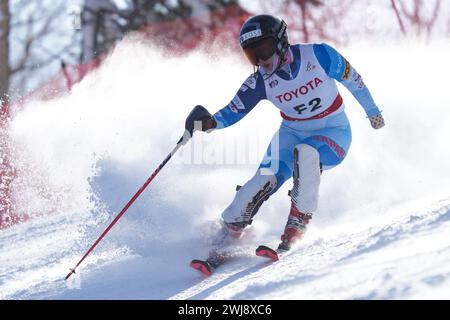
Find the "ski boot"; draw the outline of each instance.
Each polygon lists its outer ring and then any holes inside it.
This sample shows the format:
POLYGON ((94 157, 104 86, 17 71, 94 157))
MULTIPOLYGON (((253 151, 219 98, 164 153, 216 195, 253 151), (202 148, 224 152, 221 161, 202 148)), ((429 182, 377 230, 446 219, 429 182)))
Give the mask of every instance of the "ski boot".
POLYGON ((221 227, 217 234, 213 239, 212 244, 213 249, 209 253, 207 260, 201 260, 195 259, 191 261, 190 266, 195 269, 203 273, 204 275, 209 276, 214 272, 216 268, 225 262, 233 256, 232 252, 228 248, 232 245, 234 241, 238 240, 242 235, 244 228, 249 224, 244 222, 230 223, 226 223, 225 221, 221 221, 221 227))
POLYGON ((282 253, 288 251, 292 246, 296 242, 301 238, 302 238, 306 230, 307 225, 312 217, 312 213, 301 213, 292 202, 291 204, 291 209, 289 214, 287 223, 285 227, 284 232, 281 237, 281 242, 278 247, 277 250, 278 253, 282 253))
POLYGON ((240 239, 246 226, 250 224, 249 222, 242 222, 228 223, 222 220, 220 229, 212 240, 213 251, 219 250, 232 244, 237 240, 240 239))

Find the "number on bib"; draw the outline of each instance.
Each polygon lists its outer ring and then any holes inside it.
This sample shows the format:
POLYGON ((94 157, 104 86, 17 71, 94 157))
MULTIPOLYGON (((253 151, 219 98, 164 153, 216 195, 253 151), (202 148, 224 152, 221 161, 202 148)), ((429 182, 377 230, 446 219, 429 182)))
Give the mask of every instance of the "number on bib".
MULTIPOLYGON (((315 98, 308 102, 309 107, 311 107, 310 112, 313 112, 318 109, 322 107, 320 98, 315 98)), ((305 111, 308 110, 308 106, 307 108, 305 104, 301 104, 293 108, 299 113, 297 114, 302 114, 304 110, 305 111)))

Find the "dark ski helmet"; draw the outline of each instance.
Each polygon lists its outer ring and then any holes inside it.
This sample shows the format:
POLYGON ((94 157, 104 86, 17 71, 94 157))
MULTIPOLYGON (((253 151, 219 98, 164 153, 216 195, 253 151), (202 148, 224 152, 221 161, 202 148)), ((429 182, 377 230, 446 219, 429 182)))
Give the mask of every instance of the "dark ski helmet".
POLYGON ((281 57, 283 57, 289 45, 288 40, 286 23, 282 20, 271 15, 267 15, 257 15, 250 18, 242 25, 240 32, 240 44, 248 60, 254 65, 258 65, 258 60, 266 60, 276 53, 281 57))

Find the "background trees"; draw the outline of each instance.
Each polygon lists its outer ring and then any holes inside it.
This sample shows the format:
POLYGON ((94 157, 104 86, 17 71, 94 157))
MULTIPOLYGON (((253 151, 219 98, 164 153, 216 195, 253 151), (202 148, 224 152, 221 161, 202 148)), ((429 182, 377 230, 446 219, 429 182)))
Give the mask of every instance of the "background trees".
POLYGON ((76 65, 82 62, 88 62, 110 49, 127 34, 134 31, 140 31, 147 35, 151 40, 169 47, 182 43, 187 48, 194 48, 201 40, 220 33, 236 35, 244 18, 253 13, 270 12, 282 16, 289 24, 291 40, 304 42, 315 41, 329 41, 339 43, 354 40, 354 34, 366 35, 377 32, 366 27, 368 23, 383 25, 383 31, 404 36, 423 36, 431 38, 433 31, 450 33, 450 6, 441 0, 387 0, 381 1, 323 0, 255 0, 249 1, 227 0, 76 0, 69 1, 57 0, 0 0, 0 97, 5 101, 9 96, 15 98, 40 86, 60 71, 62 65, 76 65))
POLYGON ((10 74, 9 65, 9 43, 8 39, 10 18, 9 5, 9 1, 0 1, 0 101, 6 101, 6 95, 9 90, 9 72, 10 74))

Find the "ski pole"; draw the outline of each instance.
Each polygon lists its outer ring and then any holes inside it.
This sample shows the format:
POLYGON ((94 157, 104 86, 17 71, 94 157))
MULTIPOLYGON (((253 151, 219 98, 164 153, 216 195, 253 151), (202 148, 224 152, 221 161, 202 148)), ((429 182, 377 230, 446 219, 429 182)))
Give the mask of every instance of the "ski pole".
POLYGON ((148 179, 144 184, 129 201, 120 212, 116 217, 95 242, 80 260, 75 266, 74 268, 70 269, 72 271, 65 277, 65 281, 74 273, 76 269, 83 261, 93 250, 103 238, 116 223, 124 214, 128 209, 146 188, 166 164, 182 145, 183 145, 191 138, 185 135, 180 139, 175 147, 159 166, 148 179), (185 139, 185 141, 182 140, 185 139))

